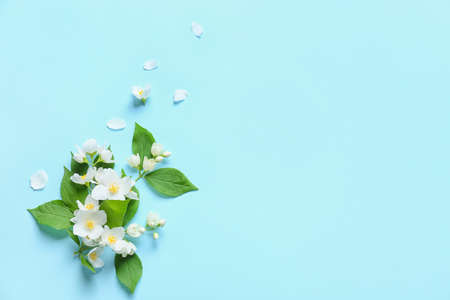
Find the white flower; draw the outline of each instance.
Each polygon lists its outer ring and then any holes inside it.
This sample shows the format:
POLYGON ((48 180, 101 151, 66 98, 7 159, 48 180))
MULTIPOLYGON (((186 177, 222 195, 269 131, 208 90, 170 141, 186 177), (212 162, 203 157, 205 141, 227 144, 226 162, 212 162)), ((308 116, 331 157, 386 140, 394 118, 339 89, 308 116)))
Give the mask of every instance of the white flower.
POLYGON ((151 89, 150 86, 147 86, 143 88, 138 86, 133 86, 132 89, 132 94, 138 99, 144 102, 144 104, 149 96, 150 92, 151 89))
POLYGON ((128 164, 132 167, 134 168, 138 168, 140 164, 140 156, 138 152, 136 155, 131 155, 128 160, 128 164))
POLYGON ((123 240, 118 240, 115 247, 113 250, 118 254, 122 255, 122 257, 126 257, 128 255, 133 255, 136 251, 136 247, 133 243, 123 240))
POLYGON ((107 217, 105 212, 101 210, 100 211, 86 210, 76 210, 74 213, 75 217, 70 220, 75 223, 73 227, 73 233, 78 236, 83 237, 87 237, 90 239, 96 239, 102 234, 103 230, 103 225, 106 223, 107 217))
POLYGON ((99 147, 98 150, 99 155, 101 160, 102 161, 106 163, 112 163, 115 161, 111 158, 113 157, 113 152, 108 149, 104 147, 99 147))
POLYGON ((75 183, 84 185, 85 184, 91 182, 94 178, 96 174, 96 169, 93 167, 89 167, 86 174, 82 176, 76 173, 69 178, 75 183))
POLYGON ((101 244, 110 246, 116 252, 117 242, 124 239, 125 231, 123 227, 116 227, 111 229, 107 226, 105 226, 103 232, 101 236, 101 244))
POLYGON ((132 199, 138 199, 136 193, 131 190, 135 183, 130 177, 126 176, 121 178, 113 169, 107 169, 99 168, 95 177, 97 184, 92 192, 92 197, 98 200, 104 200, 108 199, 113 200, 126 200, 125 197, 132 199))
POLYGON ((144 227, 138 224, 134 223, 129 225, 126 231, 127 234, 132 237, 137 238, 139 237, 146 231, 144 227))
POLYGON ((92 155, 96 153, 98 149, 98 145, 96 141, 96 140, 91 138, 91 139, 86 140, 83 144, 81 148, 77 146, 76 145, 78 152, 73 155, 74 160, 78 162, 79 163, 83 163, 87 162, 86 158, 86 154, 90 154, 92 155))
POLYGON ((174 103, 177 103, 182 101, 186 99, 189 94, 187 90, 183 89, 178 89, 174 91, 173 99, 174 103))
POLYGON ((104 266, 104 262, 103 261, 100 257, 103 252, 103 247, 96 247, 89 252, 87 256, 88 260, 92 265, 95 268, 100 268, 104 266))
POLYGON ((156 160, 154 159, 148 159, 145 155, 143 162, 143 170, 146 171, 151 171, 155 168, 156 162, 156 160))
POLYGON ((99 147, 95 139, 91 138, 84 142, 81 149, 84 153, 92 154, 96 153, 99 147))
POLYGON ((77 203, 79 210, 92 211, 98 211, 99 209, 99 201, 91 197, 91 195, 88 195, 85 200, 83 205, 78 199, 77 202, 77 203))
POLYGON ((151 154, 156 157, 156 156, 160 156, 163 152, 163 146, 161 144, 157 143, 153 143, 151 147, 151 154))
POLYGON ((160 215, 154 212, 150 211, 147 216, 147 222, 148 226, 149 226, 153 228, 158 226, 160 219, 160 215))
POLYGON ((47 173, 43 170, 41 170, 37 172, 30 177, 30 186, 31 186, 33 190, 39 190, 43 189, 46 185, 48 181, 48 177, 47 173))

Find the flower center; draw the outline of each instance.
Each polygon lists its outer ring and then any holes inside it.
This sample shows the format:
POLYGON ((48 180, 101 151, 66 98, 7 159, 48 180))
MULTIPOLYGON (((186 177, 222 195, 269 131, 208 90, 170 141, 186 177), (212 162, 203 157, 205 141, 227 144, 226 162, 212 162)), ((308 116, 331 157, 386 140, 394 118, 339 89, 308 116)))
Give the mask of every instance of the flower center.
POLYGON ((116 184, 114 183, 109 186, 109 190, 112 194, 116 194, 119 190, 119 186, 116 184))
POLYGON ((87 174, 83 175, 81 177, 82 180, 85 180, 87 175, 87 174))
POLYGON ((142 96, 144 91, 142 90, 144 89, 140 89, 138 93, 141 97, 142 96))
POLYGON ((117 240, 115 236, 109 235, 107 241, 108 239, 109 244, 113 244, 116 243, 117 240))
POLYGON ((90 260, 94 260, 94 262, 97 258, 98 257, 96 252, 91 252, 93 253, 89 254, 89 257, 92 259, 90 260))
POLYGON ((91 230, 94 228, 94 222, 90 220, 86 222, 86 227, 91 230))
POLYGON ((85 207, 87 210, 90 210, 94 208, 94 204, 90 203, 88 204, 86 204, 85 207))

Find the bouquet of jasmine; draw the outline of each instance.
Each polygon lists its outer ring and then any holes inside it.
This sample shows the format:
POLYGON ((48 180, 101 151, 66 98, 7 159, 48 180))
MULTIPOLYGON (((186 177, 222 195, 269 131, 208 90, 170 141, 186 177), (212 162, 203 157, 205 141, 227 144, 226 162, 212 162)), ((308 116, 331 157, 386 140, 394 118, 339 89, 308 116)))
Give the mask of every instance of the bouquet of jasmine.
POLYGON ((64 174, 61 184, 61 200, 54 200, 29 210, 38 223, 49 226, 57 230, 66 230, 68 234, 76 244, 79 249, 73 253, 80 258, 80 263, 95 273, 95 269, 103 267, 101 256, 106 247, 111 249, 115 254, 115 262, 116 274, 120 282, 133 293, 142 273, 142 264, 136 252, 136 247, 128 238, 137 238, 149 231, 154 239, 158 239, 159 235, 158 230, 164 226, 166 221, 153 212, 148 214, 145 226, 134 223, 129 224, 139 208, 139 193, 135 185, 138 180, 143 179, 160 194, 171 197, 175 197, 197 189, 181 172, 173 168, 157 168, 158 164, 170 156, 170 152, 164 151, 162 146, 157 143, 150 132, 136 123, 132 144, 133 155, 128 159, 129 165, 136 169, 138 174, 136 179, 126 175, 123 169, 120 174, 113 169, 115 164, 113 154, 110 147, 99 146, 94 139, 88 139, 76 153, 72 154, 71 169, 64 168, 64 174))

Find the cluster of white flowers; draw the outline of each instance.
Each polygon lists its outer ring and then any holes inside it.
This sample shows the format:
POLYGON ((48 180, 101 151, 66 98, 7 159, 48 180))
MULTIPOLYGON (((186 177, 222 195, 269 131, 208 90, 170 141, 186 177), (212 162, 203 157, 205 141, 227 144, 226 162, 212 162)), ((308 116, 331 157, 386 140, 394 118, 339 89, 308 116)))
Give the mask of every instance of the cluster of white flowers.
MULTIPOLYGON (((163 147, 162 145, 157 143, 153 143, 151 147, 151 150, 152 158, 148 158, 147 156, 144 156, 142 163, 142 168, 145 172, 154 170, 154 167, 155 169, 157 163, 161 162, 166 158, 170 156, 171 156, 171 152, 167 151, 164 151, 163 147)), ((139 154, 134 154, 129 157, 128 162, 131 167, 136 168, 140 170, 141 166, 141 158, 139 154)))
POLYGON ((98 145, 96 140, 94 139, 89 139, 83 143, 82 147, 77 146, 77 150, 78 150, 73 156, 74 160, 78 162, 79 163, 86 163, 88 162, 87 157, 87 155, 93 156, 98 153, 99 155, 100 161, 107 163, 112 163, 115 161, 112 159, 113 155, 112 152, 104 146, 100 146, 98 145))
MULTIPOLYGON (((130 224, 126 230, 122 227, 118 227, 110 228, 106 225, 107 221, 107 215, 105 211, 100 209, 100 201, 105 200, 113 200, 124 201, 128 198, 138 200, 138 194, 131 190, 135 184, 134 180, 128 176, 121 177, 117 172, 112 169, 96 168, 94 162, 87 170, 86 174, 82 175, 74 173, 71 177, 72 182, 82 185, 87 185, 92 192, 86 198, 83 203, 77 199, 78 209, 74 211, 74 217, 70 220, 74 223, 73 230, 74 235, 80 237, 84 245, 94 248, 88 253, 87 258, 94 268, 102 268, 104 264, 100 257, 103 252, 104 247, 109 246, 115 253, 124 256, 133 255, 136 251, 136 246, 131 242, 124 239, 126 233, 131 237, 136 238, 140 237, 147 229, 137 224, 130 224)), ((112 162, 112 152, 104 147, 99 147, 94 139, 88 139, 73 157, 78 163, 90 163, 86 156, 89 155, 92 161, 98 153, 98 161, 109 163, 112 162)), ((150 212, 147 219, 148 230, 153 231, 159 227, 164 226, 165 220, 159 218, 157 214, 150 212)), ((168 152, 162 152, 162 147, 157 146, 156 150, 152 149, 152 154, 157 153, 156 157, 160 156, 167 157, 171 154, 168 152)), ((153 238, 156 239, 159 237, 158 233, 154 231, 153 238)))

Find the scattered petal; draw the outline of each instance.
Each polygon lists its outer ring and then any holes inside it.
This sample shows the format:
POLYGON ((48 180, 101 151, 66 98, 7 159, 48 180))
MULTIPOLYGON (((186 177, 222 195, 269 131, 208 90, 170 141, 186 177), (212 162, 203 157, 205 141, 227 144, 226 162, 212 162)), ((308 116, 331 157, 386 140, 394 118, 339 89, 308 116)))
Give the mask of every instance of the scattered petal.
POLYGON ((177 103, 186 99, 188 95, 188 91, 183 89, 176 89, 174 93, 173 100, 176 104, 177 103))
POLYGON ((201 38, 201 37, 203 34, 204 33, 203 28, 201 25, 195 22, 192 22, 191 27, 191 29, 194 34, 197 38, 201 38))
POLYGON ((143 67, 145 71, 146 70, 149 71, 149 70, 153 70, 157 68, 158 68, 158 64, 157 64, 156 60, 150 60, 146 62, 145 62, 143 67))
POLYGON ((126 123, 123 119, 117 118, 113 118, 107 122, 107 127, 112 130, 120 130, 125 128, 126 127, 126 123))
POLYGON ((40 170, 34 174, 30 177, 30 186, 31 186, 33 190, 39 190, 43 189, 46 185, 48 181, 48 177, 47 173, 43 170, 40 170))

